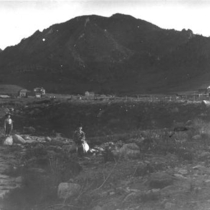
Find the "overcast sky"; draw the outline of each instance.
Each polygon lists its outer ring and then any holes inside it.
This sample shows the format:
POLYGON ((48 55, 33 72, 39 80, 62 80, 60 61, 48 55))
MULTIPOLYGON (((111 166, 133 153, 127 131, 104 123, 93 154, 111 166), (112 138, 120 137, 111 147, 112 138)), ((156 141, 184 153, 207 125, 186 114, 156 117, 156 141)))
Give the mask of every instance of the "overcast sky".
POLYGON ((43 31, 42 30, 56 23, 64 22, 77 16, 95 14, 108 17, 116 13, 120 13, 132 15, 136 18, 145 20, 163 28, 181 30, 184 28, 193 30, 194 33, 203 35, 204 36, 210 36, 210 28, 209 24, 210 20, 210 0, 0 0, 0 48, 3 49, 8 46, 18 44, 22 38, 26 38, 31 35, 37 30, 43 31))

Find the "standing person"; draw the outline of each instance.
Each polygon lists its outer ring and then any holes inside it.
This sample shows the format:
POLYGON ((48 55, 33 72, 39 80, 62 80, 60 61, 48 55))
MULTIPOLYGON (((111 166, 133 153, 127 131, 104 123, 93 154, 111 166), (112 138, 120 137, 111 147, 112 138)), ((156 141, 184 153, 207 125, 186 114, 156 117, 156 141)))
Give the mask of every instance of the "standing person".
POLYGON ((4 121, 4 125, 5 135, 8 136, 10 135, 13 129, 13 119, 12 121, 11 116, 12 115, 8 114, 7 113, 6 118, 4 121))
POLYGON ((79 125, 76 131, 74 132, 73 139, 76 144, 77 148, 77 151, 79 156, 83 156, 84 152, 83 147, 84 141, 86 144, 85 138, 85 134, 83 130, 82 129, 82 125, 79 125))

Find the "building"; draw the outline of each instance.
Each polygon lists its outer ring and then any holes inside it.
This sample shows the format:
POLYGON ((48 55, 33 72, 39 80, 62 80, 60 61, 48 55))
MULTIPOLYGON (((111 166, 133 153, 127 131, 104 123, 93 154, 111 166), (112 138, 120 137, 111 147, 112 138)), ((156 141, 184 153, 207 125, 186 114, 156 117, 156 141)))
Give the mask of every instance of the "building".
POLYGON ((34 89, 35 96, 37 92, 40 96, 41 93, 41 95, 45 95, 46 94, 46 90, 42 87, 37 87, 35 88, 34 89))
POLYGON ((22 98, 26 98, 27 96, 28 90, 26 89, 22 89, 18 91, 18 96, 22 98))
POLYGON ((34 88, 34 93, 36 98, 41 98, 44 94, 45 96, 46 92, 44 88, 42 87, 36 87, 38 88, 34 88))

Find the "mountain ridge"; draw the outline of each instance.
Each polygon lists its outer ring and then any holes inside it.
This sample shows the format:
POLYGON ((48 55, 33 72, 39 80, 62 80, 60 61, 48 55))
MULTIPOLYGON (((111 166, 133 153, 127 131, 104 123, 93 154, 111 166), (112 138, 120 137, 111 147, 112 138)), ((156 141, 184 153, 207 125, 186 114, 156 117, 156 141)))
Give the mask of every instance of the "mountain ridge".
POLYGON ((210 75, 208 72, 210 65, 209 56, 210 58, 210 39, 199 35, 195 35, 190 29, 179 31, 172 29, 166 30, 146 21, 135 18, 129 15, 125 15, 117 13, 109 17, 105 17, 94 15, 89 15, 77 17, 60 24, 55 24, 42 31, 37 31, 29 37, 21 40, 19 44, 7 48, 0 53, 0 75, 2 79, 2 83, 18 85, 29 89, 39 85, 45 87, 48 92, 67 93, 83 93, 87 90, 99 93, 131 94, 146 93, 161 93, 173 91, 182 91, 195 89, 203 85, 199 80, 205 73, 205 82, 210 82, 210 75), (10 77, 11 74, 16 77, 10 77))

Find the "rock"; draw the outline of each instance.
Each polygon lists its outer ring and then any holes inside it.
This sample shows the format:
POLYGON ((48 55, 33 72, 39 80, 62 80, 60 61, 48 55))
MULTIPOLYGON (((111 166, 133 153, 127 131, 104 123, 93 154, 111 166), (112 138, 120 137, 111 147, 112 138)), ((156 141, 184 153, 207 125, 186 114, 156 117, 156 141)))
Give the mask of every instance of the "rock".
POLYGON ((108 194, 111 195, 115 195, 115 193, 116 192, 112 191, 108 194))
POLYGON ((20 176, 18 177, 16 177, 14 181, 17 183, 21 183, 22 181, 22 177, 20 176))
POLYGON ((196 135, 191 138, 194 140, 200 140, 202 138, 201 135, 196 135))
POLYGON ((145 138, 144 137, 140 137, 138 138, 132 138, 127 140, 126 143, 134 143, 140 146, 143 145, 143 144, 145 140, 145 138))
POLYGON ((186 177, 182 176, 184 175, 178 174, 174 174, 175 177, 179 179, 186 179, 186 177))
POLYGON ((12 136, 14 144, 15 143, 19 143, 23 144, 26 143, 25 139, 24 139, 19 135, 16 134, 12 136))
POLYGON ((117 149, 116 149, 112 152, 115 157, 129 159, 135 159, 139 157, 140 155, 140 149, 137 144, 133 143, 127 143, 129 144, 124 144, 121 148, 117 149))
POLYGON ((30 142, 31 138, 27 135, 25 136, 24 137, 25 140, 29 140, 30 142))
POLYGON ((197 165, 192 168, 195 170, 201 170, 205 169, 205 166, 201 165, 197 165))
POLYGON ((71 183, 63 182, 64 183, 60 183, 58 187, 58 198, 61 199, 66 199, 71 197, 75 195, 80 192, 81 186, 79 184, 75 183, 71 183))
POLYGON ((9 146, 13 145, 13 140, 12 136, 7 137, 4 141, 3 144, 4 145, 11 145, 9 146))
POLYGON ((202 152, 199 156, 199 160, 204 161, 208 158, 210 157, 210 152, 207 152, 206 151, 202 152))
POLYGON ((145 163, 147 164, 139 164, 139 165, 134 174, 134 176, 144 176, 151 173, 155 172, 155 170, 153 166, 149 163, 145 163))
POLYGON ((183 175, 187 175, 188 173, 189 172, 185 169, 179 169, 178 172, 179 173, 183 175))
POLYGON ((53 140, 51 138, 47 136, 46 138, 45 136, 45 141, 47 142, 51 142, 53 140))
POLYGON ((33 143, 37 141, 31 136, 32 137, 28 136, 24 136, 24 138, 27 144, 28 143, 33 143))
POLYGON ((173 136, 177 143, 178 142, 186 142, 189 138, 189 137, 188 133, 184 132, 175 132, 175 134, 173 136))
POLYGON ((130 144, 124 144, 123 147, 131 150, 139 150, 139 146, 137 144, 133 143, 128 143, 130 144))
POLYGON ((66 139, 61 137, 59 138, 55 137, 57 138, 52 138, 51 143, 53 145, 60 145, 60 146, 65 144, 69 144, 68 143, 66 139))
POLYGON ((172 184, 173 184, 174 178, 170 175, 164 172, 159 172, 151 174, 151 176, 149 182, 149 186, 152 188, 157 189, 161 189, 172 184))

